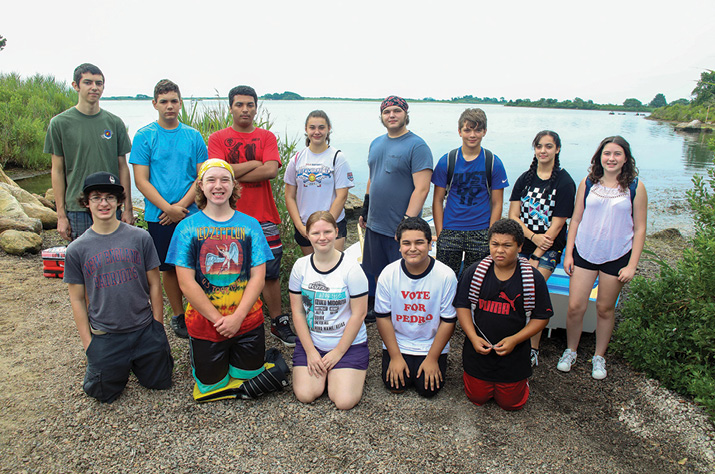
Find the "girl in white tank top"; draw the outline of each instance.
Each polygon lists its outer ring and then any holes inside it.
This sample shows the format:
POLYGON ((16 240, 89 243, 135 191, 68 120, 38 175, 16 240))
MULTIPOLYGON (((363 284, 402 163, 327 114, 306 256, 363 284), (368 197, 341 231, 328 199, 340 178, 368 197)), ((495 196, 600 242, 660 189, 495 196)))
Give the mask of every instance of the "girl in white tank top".
POLYGON ((577 193, 574 212, 568 231, 568 239, 564 254, 564 270, 570 275, 569 302, 567 317, 567 346, 556 368, 567 373, 577 358, 577 350, 583 326, 583 319, 594 282, 598 277, 596 344, 592 373, 594 379, 603 379, 607 375, 604 356, 611 338, 615 316, 615 305, 622 286, 633 278, 644 245, 647 220, 647 193, 644 185, 636 179, 637 169, 628 142, 619 135, 603 139, 592 159, 588 177, 581 181, 577 193))

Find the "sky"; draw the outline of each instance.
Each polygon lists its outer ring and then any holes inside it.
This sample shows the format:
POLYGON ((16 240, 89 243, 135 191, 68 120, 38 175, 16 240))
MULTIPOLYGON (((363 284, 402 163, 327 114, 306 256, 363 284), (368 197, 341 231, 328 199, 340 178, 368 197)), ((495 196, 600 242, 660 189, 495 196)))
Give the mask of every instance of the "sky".
POLYGON ((86 61, 99 66, 106 76, 105 96, 151 94, 156 81, 166 77, 178 83, 184 97, 225 95, 236 84, 251 84, 259 94, 289 91, 308 97, 384 97, 393 93, 408 98, 446 99, 467 95, 480 97, 581 99, 618 104, 631 97, 647 103, 659 92, 669 101, 689 97, 702 71, 715 68, 715 0, 646 1, 640 0, 603 0, 595 2, 512 0, 508 1, 342 1, 224 1, 220 0, 156 2, 149 0, 75 2, 10 0, 2 7, 0 34, 8 39, 6 48, 0 52, 0 73, 45 74, 71 83, 73 68, 86 61))

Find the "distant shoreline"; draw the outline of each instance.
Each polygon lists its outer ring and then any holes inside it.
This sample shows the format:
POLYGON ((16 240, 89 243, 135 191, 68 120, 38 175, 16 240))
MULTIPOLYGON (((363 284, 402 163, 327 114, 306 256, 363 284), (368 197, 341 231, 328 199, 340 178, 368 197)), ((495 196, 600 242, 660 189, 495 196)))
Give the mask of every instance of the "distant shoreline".
MULTIPOLYGON (((587 107, 559 106, 542 106, 535 102, 525 101, 521 99, 514 101, 502 99, 492 99, 488 98, 484 100, 477 98, 439 99, 425 98, 421 99, 407 98, 408 102, 415 103, 465 104, 478 105, 500 105, 505 107, 551 109, 564 110, 588 110, 606 112, 634 112, 645 115, 654 109, 646 106, 636 108, 613 104, 592 104, 587 107)), ((304 97, 300 96, 296 98, 277 98, 259 97, 260 100, 267 101, 281 100, 286 101, 334 101, 357 102, 381 102, 384 98, 357 98, 335 97, 304 97)), ((113 101, 151 101, 152 97, 140 94, 136 96, 117 96, 103 97, 102 100, 113 101)), ((184 101, 197 102, 208 100, 225 100, 225 97, 213 96, 205 97, 185 97, 184 101)))

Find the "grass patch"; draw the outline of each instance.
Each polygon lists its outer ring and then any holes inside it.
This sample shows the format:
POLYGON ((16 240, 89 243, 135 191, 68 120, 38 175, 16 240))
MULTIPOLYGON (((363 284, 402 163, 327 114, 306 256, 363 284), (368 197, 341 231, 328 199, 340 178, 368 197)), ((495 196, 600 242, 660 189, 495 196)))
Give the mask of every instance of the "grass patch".
POLYGON ((64 82, 59 82, 51 76, 36 75, 23 80, 16 72, 9 74, 0 74, 0 163, 4 168, 8 165, 29 169, 48 169, 51 165, 51 156, 42 152, 47 128, 52 117, 77 104, 77 93, 64 82))

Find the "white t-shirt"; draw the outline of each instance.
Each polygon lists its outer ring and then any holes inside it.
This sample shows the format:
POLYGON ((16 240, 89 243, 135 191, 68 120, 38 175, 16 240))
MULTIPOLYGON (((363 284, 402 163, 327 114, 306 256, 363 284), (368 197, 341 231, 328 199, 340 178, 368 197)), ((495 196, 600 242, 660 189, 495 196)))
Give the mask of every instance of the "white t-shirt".
MULTIPOLYGON (((289 292, 296 294, 301 294, 307 322, 314 346, 324 351, 330 351, 336 347, 351 316, 350 299, 367 295, 368 289, 368 281, 358 262, 346 262, 343 254, 334 268, 326 272, 322 272, 316 269, 312 259, 313 255, 308 255, 297 260, 292 270, 289 282, 289 292)), ((352 344, 364 343, 368 339, 364 322, 352 344)))
MULTIPOLYGON (((441 320, 452 324, 457 321, 456 311, 452 303, 456 292, 457 280, 453 271, 443 263, 432 259, 430 266, 423 274, 415 276, 408 273, 402 259, 387 265, 378 278, 374 311, 379 315, 390 313, 398 345, 401 353, 411 355, 426 355, 431 348, 441 320)), ((441 353, 448 353, 450 346, 448 342, 441 353)))
MULTIPOLYGON (((305 224, 309 216, 315 211, 328 211, 336 196, 336 189, 349 188, 354 187, 352 172, 343 153, 332 147, 328 147, 323 153, 314 154, 308 147, 297 153, 288 163, 284 177, 285 183, 296 187, 296 200, 302 223, 305 224)), ((338 221, 342 221, 346 215, 342 209, 338 221)))

